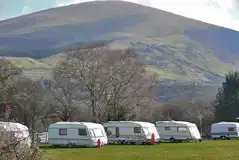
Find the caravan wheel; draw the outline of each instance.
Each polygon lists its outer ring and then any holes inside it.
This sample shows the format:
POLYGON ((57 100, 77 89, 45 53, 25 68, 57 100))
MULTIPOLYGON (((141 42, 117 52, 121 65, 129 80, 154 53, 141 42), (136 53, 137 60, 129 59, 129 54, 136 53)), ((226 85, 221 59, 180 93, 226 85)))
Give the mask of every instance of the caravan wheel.
POLYGON ((225 140, 227 139, 226 136, 221 136, 220 139, 225 140))
POLYGON ((70 142, 68 145, 68 148, 72 148, 72 144, 70 142))
POLYGON ((172 137, 171 139, 170 137, 170 142, 174 143, 175 141, 176 140, 172 137))
POLYGON ((61 147, 58 145, 53 145, 54 149, 55 148, 61 147))
POLYGON ((127 141, 126 140, 122 140, 121 143, 122 145, 126 145, 127 143, 127 141))

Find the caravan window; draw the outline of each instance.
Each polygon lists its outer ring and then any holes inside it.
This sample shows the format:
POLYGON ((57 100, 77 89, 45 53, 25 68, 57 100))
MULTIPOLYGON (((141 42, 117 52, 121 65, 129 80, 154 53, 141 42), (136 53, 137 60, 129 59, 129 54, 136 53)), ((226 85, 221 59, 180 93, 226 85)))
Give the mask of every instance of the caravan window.
POLYGON ((165 128, 166 131, 170 131, 171 129, 171 127, 165 127, 165 128))
POLYGON ((187 132, 187 128, 185 127, 177 127, 177 132, 187 132))
POLYGON ((116 137, 119 137, 120 136, 119 129, 117 126, 115 129, 116 137))
POLYGON ((141 127, 134 127, 134 133, 141 133, 141 127))
POLYGON ((78 130, 78 135, 83 136, 87 136, 87 132, 85 128, 81 128, 79 129, 78 130))
POLYGON ((60 129, 59 130, 59 135, 63 136, 67 135, 67 129, 66 128, 62 128, 60 129))
POLYGON ((229 126, 228 131, 231 132, 235 131, 235 128, 231 127, 230 128, 229 126))

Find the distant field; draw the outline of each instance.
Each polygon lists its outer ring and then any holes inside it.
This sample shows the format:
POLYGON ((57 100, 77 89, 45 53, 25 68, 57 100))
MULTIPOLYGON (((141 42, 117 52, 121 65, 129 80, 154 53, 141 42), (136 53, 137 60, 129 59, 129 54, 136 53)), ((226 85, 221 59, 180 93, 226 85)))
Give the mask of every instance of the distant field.
POLYGON ((239 155, 239 140, 231 140, 227 141, 206 141, 199 143, 174 143, 176 144, 168 143, 163 143, 159 145, 151 146, 136 146, 131 145, 127 146, 107 146, 101 149, 95 148, 61 148, 57 149, 53 148, 44 148, 44 159, 49 160, 80 160, 78 159, 85 160, 233 160, 238 159, 239 155))

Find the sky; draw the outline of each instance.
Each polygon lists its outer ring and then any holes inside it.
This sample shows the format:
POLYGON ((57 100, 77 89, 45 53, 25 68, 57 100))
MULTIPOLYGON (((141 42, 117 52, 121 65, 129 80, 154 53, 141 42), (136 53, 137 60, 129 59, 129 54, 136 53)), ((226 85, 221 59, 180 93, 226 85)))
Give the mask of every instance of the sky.
MULTIPOLYGON (((213 24, 229 28, 239 31, 239 0, 124 0, 127 1, 132 2, 160 9, 194 19, 213 24)), ((94 0, 0 0, 0 20, 11 18, 22 15, 46 9, 84 2, 91 1, 94 0)))

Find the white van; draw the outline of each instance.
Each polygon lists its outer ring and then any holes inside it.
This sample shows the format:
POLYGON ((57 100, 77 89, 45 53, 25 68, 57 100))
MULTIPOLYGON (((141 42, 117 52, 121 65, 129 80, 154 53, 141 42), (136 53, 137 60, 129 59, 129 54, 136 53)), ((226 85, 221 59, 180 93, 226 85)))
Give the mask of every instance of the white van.
POLYGON ((31 140, 28 127, 19 123, 7 122, 0 122, 0 148, 6 147, 10 144, 14 145, 15 143, 16 145, 16 150, 17 148, 22 149, 29 149, 31 145, 31 140))
POLYGON ((155 137, 155 141, 157 144, 160 140, 159 134, 158 133, 154 124, 146 122, 134 121, 109 121, 103 124, 108 137, 108 143, 112 143, 129 144, 149 144, 151 139, 152 134, 154 133, 155 137))
POLYGON ((182 121, 175 121, 171 120, 173 121, 157 121, 156 123, 156 127, 160 136, 161 140, 168 140, 172 142, 179 141, 179 142, 184 141, 197 140, 201 141, 201 136, 197 127, 196 124, 188 122, 182 121))
POLYGON ((217 122, 219 123, 215 123, 211 125, 211 138, 216 139, 224 139, 239 138, 239 123, 235 122, 217 122))
POLYGON ((97 142, 99 138, 100 139, 103 145, 108 143, 107 142, 107 136, 105 132, 104 128, 101 124, 88 122, 58 122, 50 125, 48 129, 48 143, 53 145, 56 146, 66 146, 71 147, 75 145, 76 146, 83 146, 92 147, 97 146, 97 142))

